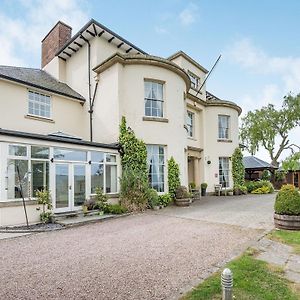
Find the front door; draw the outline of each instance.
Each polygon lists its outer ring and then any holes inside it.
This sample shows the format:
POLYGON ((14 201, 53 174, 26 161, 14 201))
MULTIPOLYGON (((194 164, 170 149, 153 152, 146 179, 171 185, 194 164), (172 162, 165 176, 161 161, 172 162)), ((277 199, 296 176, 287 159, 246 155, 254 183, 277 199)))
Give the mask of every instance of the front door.
POLYGON ((86 198, 86 166, 87 165, 83 164, 55 163, 55 187, 54 204, 54 208, 55 212, 63 212, 72 211, 80 209, 86 198))

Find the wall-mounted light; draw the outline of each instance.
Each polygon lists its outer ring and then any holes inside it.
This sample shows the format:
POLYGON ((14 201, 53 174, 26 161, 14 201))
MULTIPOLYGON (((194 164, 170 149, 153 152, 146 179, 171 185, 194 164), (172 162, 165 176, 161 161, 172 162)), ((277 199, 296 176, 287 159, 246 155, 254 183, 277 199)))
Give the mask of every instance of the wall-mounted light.
POLYGON ((209 159, 207 162, 208 165, 212 163, 211 162, 209 159))

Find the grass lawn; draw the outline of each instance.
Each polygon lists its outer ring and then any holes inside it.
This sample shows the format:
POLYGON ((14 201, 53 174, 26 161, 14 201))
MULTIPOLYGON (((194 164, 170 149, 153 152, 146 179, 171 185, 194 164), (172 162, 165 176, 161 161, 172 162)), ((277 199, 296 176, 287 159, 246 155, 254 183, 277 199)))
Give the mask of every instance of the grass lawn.
MULTIPOLYGON (((251 251, 247 251, 244 255, 234 260, 227 265, 233 272, 234 286, 233 293, 234 299, 251 300, 299 300, 300 294, 297 296, 290 286, 288 281, 280 276, 283 271, 279 268, 275 268, 262 261, 255 259, 251 251)), ((221 299, 220 273, 216 273, 210 277, 183 297, 182 300, 212 300, 221 299)))
POLYGON ((267 236, 271 239, 287 244, 293 246, 295 253, 296 253, 300 254, 300 231, 296 231, 278 230, 274 230, 267 236))

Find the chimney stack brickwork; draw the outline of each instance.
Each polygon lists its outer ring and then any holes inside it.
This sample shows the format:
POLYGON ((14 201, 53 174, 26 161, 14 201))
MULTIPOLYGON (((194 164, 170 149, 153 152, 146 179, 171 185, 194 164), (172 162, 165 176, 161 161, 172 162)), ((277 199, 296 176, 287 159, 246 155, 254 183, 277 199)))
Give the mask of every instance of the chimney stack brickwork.
POLYGON ((68 25, 63 23, 64 22, 59 21, 50 31, 45 37, 42 41, 42 51, 41 64, 42 68, 46 65, 54 58, 57 51, 69 40, 70 40, 72 32, 72 28, 68 25))

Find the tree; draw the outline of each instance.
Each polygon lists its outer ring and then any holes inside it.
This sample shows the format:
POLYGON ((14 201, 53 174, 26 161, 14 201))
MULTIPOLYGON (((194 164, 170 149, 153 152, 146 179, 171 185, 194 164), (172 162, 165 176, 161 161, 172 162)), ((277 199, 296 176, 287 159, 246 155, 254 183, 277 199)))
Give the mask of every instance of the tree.
POLYGON ((286 158, 282 163, 282 169, 287 172, 288 171, 295 171, 300 170, 300 152, 296 152, 298 153, 295 153, 286 158))
POLYGON ((277 110, 274 105, 271 104, 258 110, 248 112, 246 116, 242 120, 242 124, 240 134, 241 140, 251 154, 254 155, 259 149, 261 147, 265 148, 268 152, 274 166, 278 166, 278 161, 283 151, 289 149, 293 151, 293 146, 297 146, 291 143, 290 144, 289 135, 291 130, 300 125, 300 94, 293 96, 289 94, 285 97, 281 108, 277 110), (279 141, 279 146, 275 145, 277 141, 279 141))

